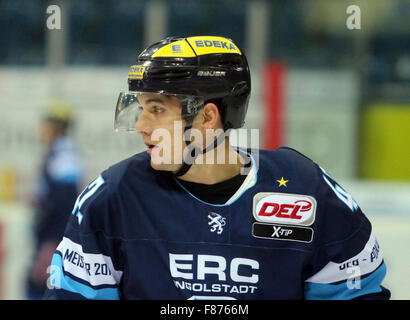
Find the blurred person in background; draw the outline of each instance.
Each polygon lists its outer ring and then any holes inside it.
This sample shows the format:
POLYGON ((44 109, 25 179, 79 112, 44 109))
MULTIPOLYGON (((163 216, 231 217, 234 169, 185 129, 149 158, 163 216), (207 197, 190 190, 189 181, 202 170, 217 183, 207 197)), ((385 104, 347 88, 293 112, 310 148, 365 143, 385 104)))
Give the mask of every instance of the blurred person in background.
POLYGON ((33 204, 34 212, 33 236, 34 240, 34 253, 32 263, 29 270, 27 282, 27 299, 40 299, 45 291, 48 274, 47 269, 50 264, 52 256, 63 234, 69 216, 71 212, 81 185, 83 172, 81 160, 73 140, 68 134, 73 123, 72 108, 64 102, 52 102, 48 107, 41 124, 40 135, 41 143, 45 145, 45 151, 41 166, 41 170, 34 194, 33 204))

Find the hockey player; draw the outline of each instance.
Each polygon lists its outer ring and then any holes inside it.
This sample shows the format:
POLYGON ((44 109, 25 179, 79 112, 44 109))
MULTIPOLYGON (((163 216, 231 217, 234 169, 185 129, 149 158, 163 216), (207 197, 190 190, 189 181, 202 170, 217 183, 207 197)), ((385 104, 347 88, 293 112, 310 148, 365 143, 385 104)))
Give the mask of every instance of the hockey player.
POLYGON ((203 36, 182 38, 168 38, 152 45, 142 52, 128 74, 129 91, 119 95, 115 120, 116 129, 134 130, 142 136, 148 149, 104 170, 78 197, 63 238, 53 256, 47 299, 356 299, 388 299, 391 293, 381 285, 387 269, 370 223, 352 197, 319 166, 295 150, 285 147, 272 151, 234 148, 225 143, 228 138, 224 133, 215 134, 209 141, 210 132, 225 132, 243 125, 251 92, 250 73, 244 53, 230 40, 222 37, 203 36))
POLYGON ((83 185, 83 174, 81 157, 74 141, 70 135, 70 130, 73 124, 72 108, 67 104, 61 101, 54 101, 49 104, 41 122, 40 139, 45 148, 45 152, 38 181, 36 187, 32 203, 34 211, 33 231, 34 253, 33 261, 29 271, 26 287, 28 299, 41 299, 46 289, 46 284, 48 276, 47 271, 52 256, 62 237, 75 200, 83 185))

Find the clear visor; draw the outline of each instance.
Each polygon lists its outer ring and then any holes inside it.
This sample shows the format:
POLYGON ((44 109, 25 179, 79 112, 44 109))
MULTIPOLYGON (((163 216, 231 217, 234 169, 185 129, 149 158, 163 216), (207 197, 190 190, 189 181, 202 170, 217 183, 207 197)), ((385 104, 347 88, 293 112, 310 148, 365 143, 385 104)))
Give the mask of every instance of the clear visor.
POLYGON ((174 120, 184 120, 193 119, 205 103, 202 97, 194 96, 141 92, 121 92, 118 99, 115 112, 115 116, 114 127, 115 131, 136 131, 138 121, 151 121, 158 124, 174 120))

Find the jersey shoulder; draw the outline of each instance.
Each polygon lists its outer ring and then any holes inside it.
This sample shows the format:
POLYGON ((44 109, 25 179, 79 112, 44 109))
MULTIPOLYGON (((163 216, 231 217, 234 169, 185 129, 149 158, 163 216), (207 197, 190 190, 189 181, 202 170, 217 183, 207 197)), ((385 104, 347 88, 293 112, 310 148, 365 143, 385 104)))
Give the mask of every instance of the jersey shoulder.
POLYGON ((123 180, 129 178, 128 174, 131 172, 136 179, 146 177, 153 173, 150 166, 150 160, 148 155, 146 152, 142 152, 129 157, 110 166, 105 170, 102 173, 106 180, 110 182, 111 185, 116 185, 123 180))
MULTIPOLYGON (((261 151, 260 167, 263 172, 262 179, 264 178, 272 184, 272 176, 275 176, 274 180, 279 179, 283 176, 285 180, 289 180, 286 187, 278 188, 279 193, 287 193, 295 195, 307 195, 316 199, 314 227, 316 243, 318 245, 328 245, 332 243, 337 243, 345 241, 355 234, 361 235, 366 239, 369 237, 370 225, 368 221, 357 203, 352 196, 319 165, 305 155, 294 149, 286 147, 282 147, 272 151, 261 151), (363 230, 362 234, 358 230, 363 230)), ((364 241, 357 241, 362 245, 364 241)))
POLYGON ((262 176, 275 177, 279 179, 283 176, 285 180, 289 178, 293 186, 298 186, 298 192, 307 192, 313 194, 322 182, 320 168, 313 160, 296 150, 288 147, 281 147, 275 150, 259 150, 259 172, 262 176))
POLYGON ((290 167, 299 168, 302 170, 315 168, 316 163, 311 159, 299 151, 295 149, 285 146, 279 148, 274 150, 261 150, 262 156, 275 161, 282 165, 286 165, 286 164, 290 167))
POLYGON ((150 184, 153 180, 153 173, 150 164, 148 155, 145 152, 136 154, 111 166, 105 170, 84 189, 78 197, 74 206, 71 224, 74 228, 79 229, 86 233, 102 230, 107 234, 115 234, 118 229, 122 219, 121 212, 126 211, 127 203, 126 199, 131 197, 132 194, 136 194, 144 190, 146 184, 150 184))

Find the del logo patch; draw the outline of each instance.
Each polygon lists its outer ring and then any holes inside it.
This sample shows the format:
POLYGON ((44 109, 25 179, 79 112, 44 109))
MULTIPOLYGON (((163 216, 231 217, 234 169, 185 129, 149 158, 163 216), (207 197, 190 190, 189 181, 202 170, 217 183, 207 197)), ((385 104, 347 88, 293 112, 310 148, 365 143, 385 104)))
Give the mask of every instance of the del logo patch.
POLYGON ((274 240, 288 240, 308 243, 312 241, 314 230, 307 226, 312 226, 315 220, 316 206, 316 201, 313 197, 306 195, 282 193, 263 192, 255 194, 253 204, 253 216, 252 235, 257 238, 262 238, 274 240))
POLYGON ((274 223, 294 225, 300 225, 307 226, 312 225, 315 219, 316 207, 316 201, 313 197, 306 195, 279 193, 262 193, 255 194, 253 204, 253 216, 256 221, 266 223, 274 223))

